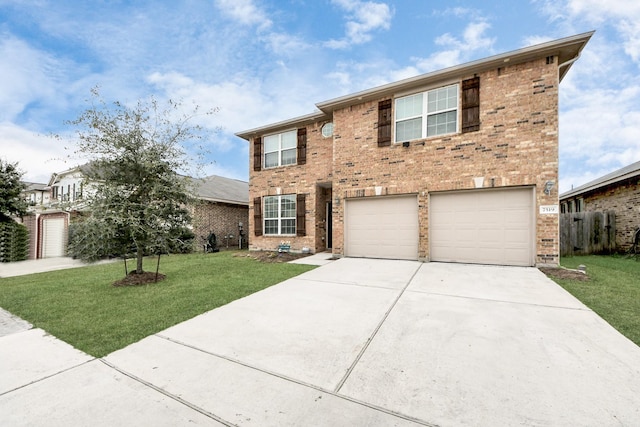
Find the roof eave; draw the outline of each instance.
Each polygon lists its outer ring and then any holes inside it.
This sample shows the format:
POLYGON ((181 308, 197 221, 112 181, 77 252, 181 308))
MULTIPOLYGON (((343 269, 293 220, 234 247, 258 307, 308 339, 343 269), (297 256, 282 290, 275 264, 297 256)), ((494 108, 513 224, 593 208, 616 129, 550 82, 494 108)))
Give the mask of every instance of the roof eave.
POLYGON ((528 47, 482 59, 417 76, 322 102, 316 104, 317 108, 328 114, 337 109, 344 108, 354 104, 389 96, 397 92, 408 90, 414 87, 423 86, 465 75, 470 75, 490 69, 501 67, 507 65, 519 63, 546 56, 557 55, 560 66, 559 75, 561 81, 572 65, 572 59, 576 59, 595 31, 591 31, 577 35, 528 47))
POLYGON ((611 178, 604 181, 595 183, 591 185, 582 186, 559 195, 559 199, 564 199, 574 197, 580 195, 623 181, 637 177, 640 177, 640 170, 635 170, 616 177, 611 178))
POLYGON ((324 119, 330 120, 330 116, 320 110, 312 113, 283 121, 235 133, 235 135, 248 141, 252 136, 261 135, 267 132, 275 132, 289 128, 317 122, 324 119))
POLYGON ((231 200, 216 198, 212 198, 204 196, 194 196, 200 200, 214 202, 232 204, 247 206, 248 206, 250 202, 246 201, 231 200))

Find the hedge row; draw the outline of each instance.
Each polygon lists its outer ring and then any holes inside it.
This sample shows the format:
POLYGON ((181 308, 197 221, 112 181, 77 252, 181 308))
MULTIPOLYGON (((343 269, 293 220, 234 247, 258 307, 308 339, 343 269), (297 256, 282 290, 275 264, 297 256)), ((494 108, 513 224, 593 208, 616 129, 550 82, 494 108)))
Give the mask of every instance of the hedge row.
POLYGON ((29 239, 27 227, 14 221, 10 221, 6 222, 0 222, 0 262, 9 262, 26 260, 28 256, 28 251, 29 239))

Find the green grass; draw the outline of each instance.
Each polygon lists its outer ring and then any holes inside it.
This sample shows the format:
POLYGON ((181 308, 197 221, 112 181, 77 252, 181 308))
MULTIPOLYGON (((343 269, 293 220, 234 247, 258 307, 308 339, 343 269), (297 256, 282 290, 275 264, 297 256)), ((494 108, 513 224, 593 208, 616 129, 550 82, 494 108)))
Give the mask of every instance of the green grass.
MULTIPOLYGON (((95 357, 101 357, 175 324, 280 282, 314 268, 313 266, 282 263, 263 263, 244 256, 234 257, 232 251, 214 254, 197 254, 162 256, 159 272, 168 275, 165 280, 154 284, 132 287, 115 287, 111 284, 124 276, 123 262, 0 279, 0 307, 95 357)), ((145 259, 144 271, 155 271, 156 258, 145 259)))
POLYGON ((621 333, 640 346, 640 262, 633 258, 618 256, 575 256, 561 259, 561 266, 574 269, 581 265, 585 265, 589 281, 582 281, 555 279, 555 281, 603 318, 621 333))

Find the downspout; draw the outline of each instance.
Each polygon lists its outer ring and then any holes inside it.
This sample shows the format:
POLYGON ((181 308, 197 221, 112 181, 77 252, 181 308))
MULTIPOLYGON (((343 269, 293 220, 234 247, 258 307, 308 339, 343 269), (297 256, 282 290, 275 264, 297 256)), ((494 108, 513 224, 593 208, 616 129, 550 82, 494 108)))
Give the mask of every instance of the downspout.
POLYGON ((580 51, 574 58, 568 60, 561 64, 559 64, 558 69, 559 69, 566 66, 571 64, 579 59, 581 55, 580 51))

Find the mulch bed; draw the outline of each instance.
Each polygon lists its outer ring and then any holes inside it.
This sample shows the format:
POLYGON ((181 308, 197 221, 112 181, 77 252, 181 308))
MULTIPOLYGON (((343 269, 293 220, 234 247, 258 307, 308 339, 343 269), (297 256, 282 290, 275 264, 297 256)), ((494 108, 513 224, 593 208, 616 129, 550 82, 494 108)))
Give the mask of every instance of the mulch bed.
POLYGON ((234 254, 234 256, 239 257, 247 257, 255 259, 261 262, 270 263, 282 263, 287 262, 312 255, 310 254, 293 253, 285 252, 281 253, 274 251, 251 251, 247 253, 242 252, 234 254))
POLYGON ((584 273, 579 271, 562 268, 545 267, 541 267, 538 269, 546 275, 552 278, 573 280, 582 281, 589 281, 589 277, 584 273))
POLYGON ((132 271, 124 278, 113 283, 113 286, 119 287, 124 286, 138 286, 145 285, 161 281, 165 279, 166 275, 158 273, 156 281, 156 272, 144 272, 139 274, 134 271, 132 271))

